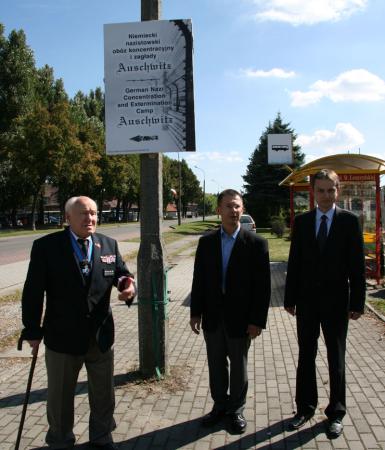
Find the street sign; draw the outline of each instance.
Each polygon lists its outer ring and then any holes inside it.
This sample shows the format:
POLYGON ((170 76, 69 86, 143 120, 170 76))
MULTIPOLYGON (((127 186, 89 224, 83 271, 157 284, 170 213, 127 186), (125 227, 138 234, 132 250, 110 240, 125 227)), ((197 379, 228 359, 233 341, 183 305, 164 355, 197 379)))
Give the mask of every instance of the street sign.
POLYGON ((191 20, 160 20, 129 23, 108 24, 104 26, 106 148, 107 154, 151 153, 164 152, 195 151, 195 137, 192 54, 193 45, 191 20))
POLYGON ((292 139, 292 134, 268 134, 268 164, 274 165, 275 164, 293 164, 292 139))

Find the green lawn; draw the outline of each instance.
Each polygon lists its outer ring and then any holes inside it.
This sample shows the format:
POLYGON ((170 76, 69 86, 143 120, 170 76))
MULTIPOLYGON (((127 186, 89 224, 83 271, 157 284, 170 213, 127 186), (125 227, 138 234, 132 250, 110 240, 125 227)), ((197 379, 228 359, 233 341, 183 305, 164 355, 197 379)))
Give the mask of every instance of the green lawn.
MULTIPOLYGON (((201 221, 186 223, 179 226, 176 225, 174 230, 163 233, 164 240, 166 244, 174 241, 186 235, 197 235, 202 234, 209 229, 213 229, 219 225, 220 221, 216 220, 212 221, 201 221)), ((266 229, 256 230, 260 236, 262 236, 268 240, 270 256, 270 260, 275 262, 286 261, 288 260, 288 255, 290 246, 290 242, 287 236, 280 238, 273 235, 266 229)))
POLYGON ((382 299, 378 300, 371 299, 367 299, 368 303, 379 313, 385 316, 385 300, 382 299))
POLYGON ((258 232, 258 234, 262 236, 268 240, 269 248, 270 261, 279 262, 283 261, 287 262, 289 253, 290 243, 288 236, 284 236, 283 238, 279 238, 269 232, 258 232))

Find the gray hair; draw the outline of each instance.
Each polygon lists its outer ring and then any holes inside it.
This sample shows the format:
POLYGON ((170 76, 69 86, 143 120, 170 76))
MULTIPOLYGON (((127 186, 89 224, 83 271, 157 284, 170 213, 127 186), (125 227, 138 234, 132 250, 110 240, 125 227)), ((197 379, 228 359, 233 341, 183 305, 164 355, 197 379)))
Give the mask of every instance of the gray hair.
POLYGON ((82 196, 75 196, 68 199, 65 204, 65 213, 66 215, 69 214, 74 205, 78 203, 81 199, 86 198, 87 198, 96 204, 94 205, 97 206, 95 201, 92 199, 88 197, 82 196))

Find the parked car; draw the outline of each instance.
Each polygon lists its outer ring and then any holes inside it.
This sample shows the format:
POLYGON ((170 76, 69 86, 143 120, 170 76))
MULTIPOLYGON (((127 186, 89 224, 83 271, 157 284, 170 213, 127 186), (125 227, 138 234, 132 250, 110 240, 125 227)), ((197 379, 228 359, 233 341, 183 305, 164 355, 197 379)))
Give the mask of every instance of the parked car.
POLYGON ((241 227, 246 230, 252 231, 256 231, 256 227, 255 223, 253 219, 250 215, 246 214, 242 214, 240 220, 241 227))

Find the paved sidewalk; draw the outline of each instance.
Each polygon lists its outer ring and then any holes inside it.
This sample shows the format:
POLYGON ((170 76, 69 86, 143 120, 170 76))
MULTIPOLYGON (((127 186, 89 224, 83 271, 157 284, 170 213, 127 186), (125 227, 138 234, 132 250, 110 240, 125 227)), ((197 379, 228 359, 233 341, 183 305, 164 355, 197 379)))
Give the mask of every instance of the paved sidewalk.
MULTIPOLYGON (((295 332, 295 320, 282 309, 282 297, 286 266, 282 263, 272 264, 273 295, 267 330, 252 345, 249 355, 249 392, 245 414, 248 421, 248 431, 242 436, 229 435, 222 424, 209 430, 200 427, 200 417, 211 409, 212 404, 209 393, 205 347, 203 337, 194 335, 188 327, 189 311, 188 304, 193 266, 193 243, 172 258, 175 264, 169 272, 169 287, 171 291, 171 300, 168 306, 169 318, 169 360, 172 377, 162 382, 142 382, 136 372, 138 367, 137 304, 128 309, 115 299, 112 306, 117 330, 115 352, 116 414, 117 428, 113 434, 119 449, 254 449, 385 449, 385 344, 384 325, 368 315, 351 324, 347 352, 347 391, 348 413, 344 421, 346 431, 338 440, 330 441, 325 437, 322 410, 327 405, 328 378, 325 347, 321 340, 318 361, 319 409, 316 415, 304 428, 297 432, 286 431, 288 418, 292 417, 297 351, 295 332)), ((0 385, 0 450, 14 449, 29 367, 24 366, 0 385)), ((47 427, 45 414, 46 380, 44 361, 41 356, 37 363, 31 396, 20 449, 44 448, 44 438, 47 427)), ((76 448, 82 449, 88 440, 88 402, 86 392, 85 374, 82 370, 75 402, 76 407, 75 430, 78 440, 76 448)))

